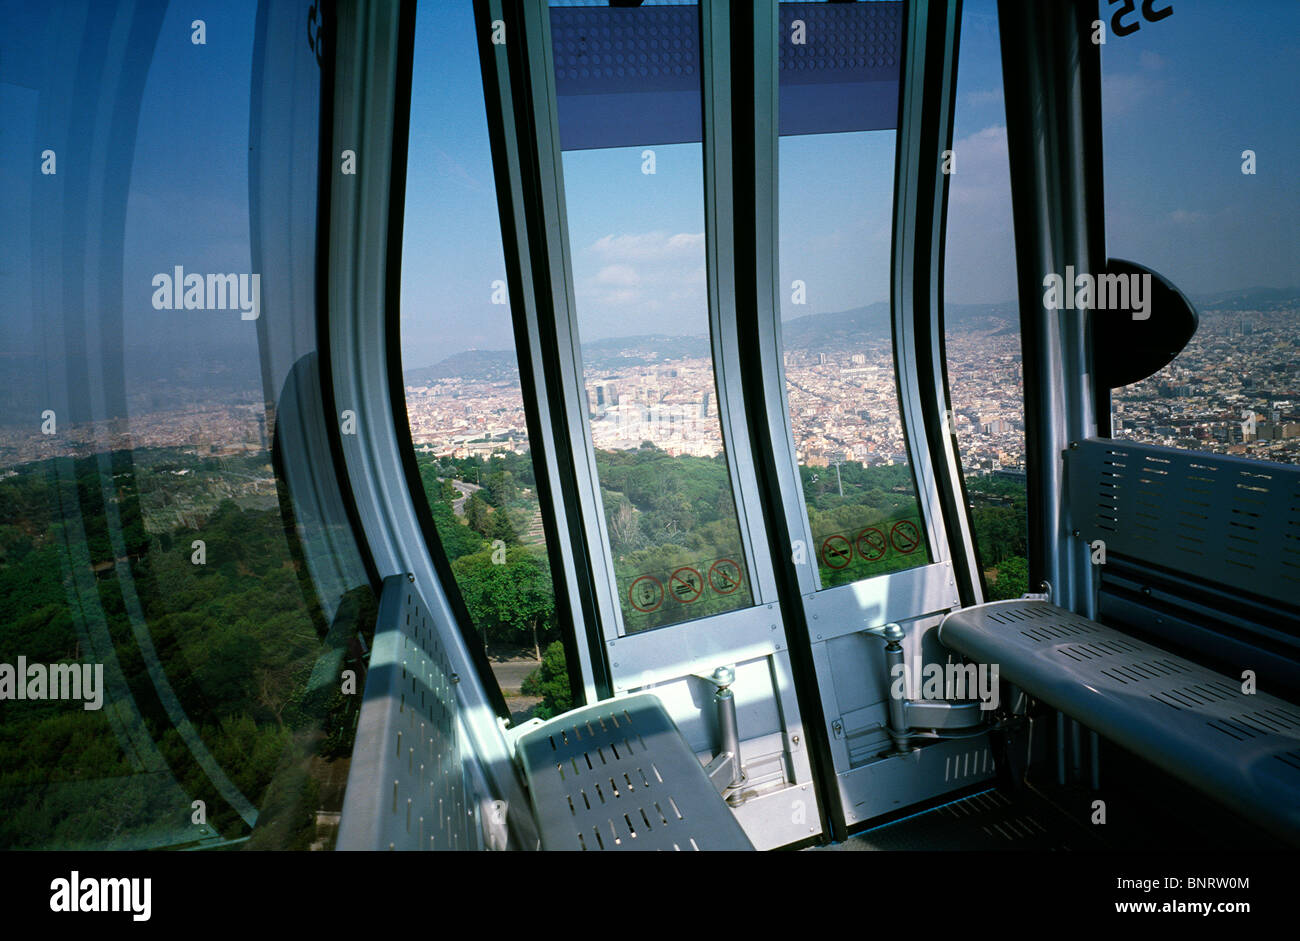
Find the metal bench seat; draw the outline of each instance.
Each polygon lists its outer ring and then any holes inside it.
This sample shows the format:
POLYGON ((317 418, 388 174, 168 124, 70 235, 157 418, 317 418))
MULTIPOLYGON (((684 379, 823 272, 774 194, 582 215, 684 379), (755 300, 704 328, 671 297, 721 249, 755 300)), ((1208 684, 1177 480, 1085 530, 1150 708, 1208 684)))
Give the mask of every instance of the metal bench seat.
POLYGON ((602 851, 647 850, 746 850, 754 848, 723 799, 656 696, 643 694, 606 701, 566 713, 529 730, 519 738, 515 751, 524 770, 543 849, 602 851))
POLYGON ((1010 600, 974 606, 948 614, 939 628, 939 642, 975 661, 998 665, 999 676, 1106 737, 1292 841, 1300 844, 1300 707, 1264 693, 1244 693, 1241 680, 1225 676, 1042 600, 1010 600))

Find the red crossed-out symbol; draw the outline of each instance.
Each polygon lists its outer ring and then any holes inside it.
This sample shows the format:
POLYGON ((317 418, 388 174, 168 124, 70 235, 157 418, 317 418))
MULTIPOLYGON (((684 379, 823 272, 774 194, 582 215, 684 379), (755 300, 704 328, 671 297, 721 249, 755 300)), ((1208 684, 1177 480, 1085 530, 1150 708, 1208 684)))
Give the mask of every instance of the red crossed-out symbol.
POLYGON ((731 594, 739 588, 742 578, 742 573, 738 564, 732 560, 724 558, 715 561, 710 568, 708 577, 709 583, 714 590, 720 594, 731 594))
POLYGON ((650 613, 658 609, 664 600, 664 591, 662 583, 652 575, 642 575, 633 581, 629 588, 629 599, 634 608, 643 613, 650 613))
POLYGON ((920 535, 916 524, 909 520, 901 520, 893 525, 890 534, 890 541, 896 550, 905 554, 913 552, 920 543, 920 535))
POLYGON ((704 578, 698 570, 689 566, 684 566, 674 571, 669 578, 669 589, 680 602, 687 604, 694 602, 701 596, 704 586, 704 578))
POLYGON ((858 553, 867 561, 872 562, 879 561, 886 553, 888 549, 888 539, 880 529, 873 527, 868 527, 858 533, 855 542, 858 553))
POLYGON ((834 569, 841 569, 847 567, 852 560, 853 546, 845 536, 838 534, 833 534, 824 540, 821 549, 821 556, 824 563, 834 569))

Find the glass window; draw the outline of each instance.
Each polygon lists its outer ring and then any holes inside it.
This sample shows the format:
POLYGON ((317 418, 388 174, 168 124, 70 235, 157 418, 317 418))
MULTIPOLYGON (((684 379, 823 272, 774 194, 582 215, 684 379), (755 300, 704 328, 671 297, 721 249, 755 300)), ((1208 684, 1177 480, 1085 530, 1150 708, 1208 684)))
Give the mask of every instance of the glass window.
POLYGON ((1027 591, 1027 504, 1024 431, 1024 395, 1008 157, 996 1, 968 0, 963 4, 945 237, 944 312, 946 365, 952 424, 958 439, 976 547, 986 585, 986 600, 1017 598, 1027 591))
POLYGON ((338 492, 310 494, 293 472, 312 440, 326 441, 320 403, 314 333, 320 78, 306 3, 266 9, 247 3, 139 7, 123 32, 121 11, 111 5, 57 4, 9 9, 0 42, 0 123, 5 129, 0 230, 6 260, 0 276, 7 302, 0 320, 0 786, 0 845, 7 848, 110 849, 238 845, 248 848, 326 849, 333 844, 360 697, 344 691, 343 670, 363 671, 376 608, 358 546, 337 522, 338 492))
POLYGON ((571 707, 563 647, 555 614, 555 598, 530 450, 509 300, 472 5, 458 4, 445 9, 417 11, 404 226, 401 337, 407 411, 417 463, 438 535, 514 720, 554 715, 571 707))
POLYGON ((719 413, 710 337, 705 238, 699 12, 696 4, 632 8, 552 7, 551 17, 569 237, 586 400, 600 488, 625 631, 636 632, 752 605, 753 599, 740 533, 719 413))
POLYGON ((1300 98, 1295 77, 1295 37, 1300 29, 1300 6, 1289 0, 1265 0, 1245 5, 1225 1, 1175 4, 1164 18, 1150 19, 1136 11, 1117 18, 1106 15, 1107 41, 1101 48, 1106 236, 1108 255, 1145 264, 1173 282, 1195 304, 1200 327, 1182 354, 1152 377, 1113 392, 1112 425, 1115 438, 1292 463, 1300 463, 1300 332, 1296 331, 1300 297, 1295 275, 1300 268, 1300 200, 1292 166, 1300 144, 1300 98))
POLYGON ((896 137, 904 12, 903 3, 834 4, 801 2, 780 4, 779 246, 783 356, 794 442, 822 589, 931 562, 902 424, 893 354, 890 277, 896 137))

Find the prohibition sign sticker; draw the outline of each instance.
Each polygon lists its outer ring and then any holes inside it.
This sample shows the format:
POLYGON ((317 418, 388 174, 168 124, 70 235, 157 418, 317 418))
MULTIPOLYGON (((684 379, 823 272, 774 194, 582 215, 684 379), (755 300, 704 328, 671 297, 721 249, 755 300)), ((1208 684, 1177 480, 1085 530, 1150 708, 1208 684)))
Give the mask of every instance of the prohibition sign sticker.
POLYGON ((906 554, 913 552, 920 543, 920 535, 916 525, 911 520, 901 520, 893 525, 890 532, 890 541, 894 548, 900 552, 906 554))
POLYGON ((855 540, 858 553, 868 562, 879 561, 886 553, 888 549, 888 539, 882 531, 874 527, 870 527, 859 532, 855 540))
POLYGON ((677 600, 685 604, 692 603, 701 596, 704 586, 704 578, 698 570, 688 565, 677 569, 669 576, 668 589, 677 600))
POLYGON ((848 566, 851 562, 853 550, 852 545, 844 535, 834 534, 825 539, 821 548, 822 561, 828 566, 834 569, 841 569, 848 566))
POLYGON ((742 577, 740 566, 732 560, 724 558, 714 562, 709 571, 709 583, 716 592, 724 595, 733 593, 739 588, 742 577))
POLYGON ((664 600, 664 591, 662 583, 652 575, 642 575, 633 581, 629 588, 629 600, 636 610, 643 613, 651 613, 658 609, 664 600))

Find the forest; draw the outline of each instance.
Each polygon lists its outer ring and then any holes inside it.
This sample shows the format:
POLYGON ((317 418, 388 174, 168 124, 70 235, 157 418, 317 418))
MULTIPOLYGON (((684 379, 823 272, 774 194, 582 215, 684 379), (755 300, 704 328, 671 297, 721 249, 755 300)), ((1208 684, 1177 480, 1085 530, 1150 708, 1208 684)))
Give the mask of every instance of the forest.
MULTIPOLYGON (((753 604, 725 459, 673 456, 646 441, 635 451, 596 451, 596 461, 622 610, 629 633, 698 618, 753 604)), ((545 699, 535 714, 545 717, 570 707, 569 690, 548 562, 540 530, 540 511, 529 455, 507 453, 487 459, 420 456, 419 467, 436 526, 471 617, 483 643, 526 648, 541 664, 524 684, 523 693, 545 699), (466 497, 453 481, 476 488, 466 497)), ((800 468, 812 532, 824 587, 929 563, 910 467, 903 465, 869 467, 847 462, 836 468, 800 468)), ((968 483, 972 516, 990 598, 1016 597, 1026 591, 1024 484, 993 478, 972 478, 968 483)))
POLYGON ((356 636, 373 636, 376 599, 363 581, 339 601, 333 623, 326 623, 278 508, 262 499, 231 500, 255 468, 268 469, 268 456, 222 461, 160 450, 53 459, 11 469, 0 482, 0 662, 103 663, 109 700, 101 711, 85 711, 77 701, 0 701, 0 845, 13 848, 93 849, 228 845, 306 849, 317 837, 317 815, 334 798, 321 793, 332 763, 347 760, 360 697, 340 694, 337 671, 357 659, 356 636), (144 505, 160 506, 180 500, 186 521, 163 531, 150 531, 144 505))

